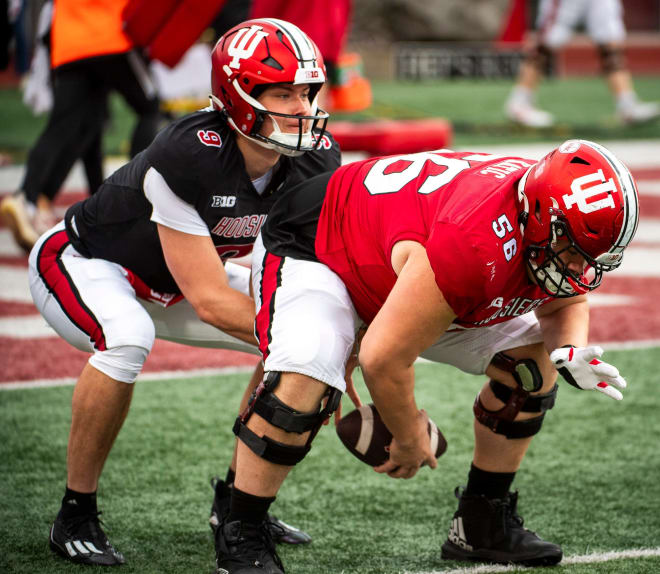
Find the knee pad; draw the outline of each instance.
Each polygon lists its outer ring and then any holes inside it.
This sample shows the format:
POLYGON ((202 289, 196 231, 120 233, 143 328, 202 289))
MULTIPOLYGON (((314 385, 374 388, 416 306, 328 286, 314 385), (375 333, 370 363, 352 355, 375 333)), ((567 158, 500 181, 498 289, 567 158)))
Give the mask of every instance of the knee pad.
POLYGON ((554 51, 544 44, 537 44, 529 54, 528 59, 543 75, 548 76, 552 75, 554 71, 554 67, 555 55, 554 51))
POLYGON ((614 47, 607 45, 598 45, 598 50, 602 72, 606 75, 625 68, 625 57, 623 51, 620 47, 614 47))
POLYGON ((478 394, 473 407, 473 411, 477 421, 496 433, 505 435, 509 439, 532 437, 539 432, 542 426, 546 411, 554 406, 558 387, 556 383, 549 393, 531 396, 519 387, 511 388, 497 381, 491 380, 490 387, 497 398, 506 403, 504 407, 497 411, 487 410, 483 405, 478 394), (540 412, 538 417, 517 421, 513 419, 521 412, 540 412))
POLYGON ((115 380, 126 383, 133 383, 141 371, 143 365, 149 353, 148 349, 141 347, 128 345, 115 347, 104 351, 97 351, 89 359, 90 364, 103 373, 115 380))
POLYGON ((322 425, 338 407, 342 393, 337 389, 329 387, 327 394, 328 400, 325 407, 316 412, 308 413, 300 413, 278 399, 273 393, 280 381, 281 372, 270 372, 254 391, 249 400, 245 411, 236 419, 233 429, 234 434, 256 454, 260 457, 275 464, 293 466, 302 460, 310 450, 311 443, 322 425), (252 413, 256 413, 269 423, 283 430, 300 434, 311 431, 305 445, 301 446, 290 445, 276 441, 266 436, 260 437, 246 426, 252 413))
POLYGON ((490 387, 493 394, 506 405, 497 411, 490 411, 484 407, 478 394, 473 407, 473 411, 477 421, 496 433, 505 435, 508 439, 529 437, 538 433, 541 428, 546 411, 554 407, 558 387, 556 383, 550 392, 540 395, 531 395, 531 393, 539 390, 543 384, 542 376, 536 362, 532 359, 515 360, 502 353, 497 353, 491 362, 494 366, 511 374, 518 385, 513 389, 498 381, 490 380, 490 387), (520 411, 525 412, 537 412, 541 414, 537 417, 519 421, 514 420, 520 411))

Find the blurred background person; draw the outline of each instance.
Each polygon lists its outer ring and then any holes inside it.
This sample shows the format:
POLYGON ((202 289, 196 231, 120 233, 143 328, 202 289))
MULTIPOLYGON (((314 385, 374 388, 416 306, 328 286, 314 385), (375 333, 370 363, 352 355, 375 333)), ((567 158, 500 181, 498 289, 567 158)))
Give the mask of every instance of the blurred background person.
MULTIPOLYGON (((38 16, 33 53, 28 71, 22 84, 23 94, 23 101, 36 115, 49 114, 53 107, 53 94, 50 45, 53 8, 53 1, 47 0, 42 6, 38 16)), ((106 97, 98 113, 104 115, 106 121, 99 123, 96 135, 89 137, 89 143, 81 153, 81 160, 87 181, 89 194, 93 194, 103 182, 103 131, 109 120, 108 98, 106 97)), ((70 171, 69 165, 61 165, 58 170, 53 172, 37 201, 37 207, 34 224, 35 229, 40 229, 50 223, 55 223, 52 211, 52 203, 70 171)))
POLYGON ((602 71, 615 101, 617 115, 622 122, 630 124, 647 122, 660 116, 660 105, 640 101, 635 93, 630 73, 626 65, 623 46, 626 32, 623 20, 623 8, 620 0, 540 0, 536 25, 537 37, 520 69, 517 81, 505 105, 505 114, 513 121, 529 127, 541 128, 553 125, 555 120, 552 114, 537 107, 535 101, 536 90, 542 77, 551 66, 554 54, 570 40, 576 28, 582 24, 598 49, 602 71))
POLYGON ((131 158, 153 140, 159 126, 159 99, 145 61, 123 29, 123 11, 130 0, 55 0, 51 36, 51 61, 53 84, 53 105, 47 125, 29 154, 23 183, 15 194, 5 198, 0 205, 0 212, 18 245, 28 252, 41 234, 55 223, 50 204, 60 185, 77 159, 85 155, 96 157, 92 163, 100 170, 102 149, 100 137, 106 116, 106 102, 109 91, 118 91, 138 117, 132 136, 130 150, 131 158))

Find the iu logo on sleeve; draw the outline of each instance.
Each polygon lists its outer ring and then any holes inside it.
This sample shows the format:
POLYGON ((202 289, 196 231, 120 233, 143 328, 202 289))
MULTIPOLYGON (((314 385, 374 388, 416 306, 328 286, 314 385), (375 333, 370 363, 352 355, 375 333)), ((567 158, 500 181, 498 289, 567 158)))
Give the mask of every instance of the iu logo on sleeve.
POLYGON ((602 209, 615 207, 613 195, 617 190, 616 186, 612 178, 606 180, 602 170, 598 170, 598 172, 590 174, 574 179, 571 185, 571 189, 572 193, 563 195, 563 200, 567 209, 571 209, 575 204, 581 212, 587 214, 602 209), (594 185, 587 185, 594 183, 594 185))
POLYGON ((222 141, 220 135, 216 132, 212 130, 198 130, 197 135, 199 139, 203 144, 207 146, 218 147, 222 147, 222 141))

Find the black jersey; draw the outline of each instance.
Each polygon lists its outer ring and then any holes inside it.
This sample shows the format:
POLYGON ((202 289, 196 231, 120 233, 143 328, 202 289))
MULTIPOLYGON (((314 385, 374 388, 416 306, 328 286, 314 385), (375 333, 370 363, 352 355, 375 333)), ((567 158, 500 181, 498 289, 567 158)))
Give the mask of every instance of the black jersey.
POLYGON ((213 110, 202 110, 179 119, 161 131, 151 145, 108 178, 93 196, 70 207, 65 216, 66 229, 73 245, 83 256, 100 258, 118 263, 141 279, 151 289, 163 293, 181 293, 166 265, 155 223, 151 221, 152 207, 143 190, 144 175, 153 166, 177 196, 194 207, 208 227, 219 255, 223 259, 248 255, 274 201, 289 188, 320 173, 337 168, 340 164, 339 146, 327 132, 317 150, 295 157, 281 156, 269 184, 261 195, 256 191, 246 172, 243 157, 236 143, 236 135, 229 127, 221 114, 213 110))

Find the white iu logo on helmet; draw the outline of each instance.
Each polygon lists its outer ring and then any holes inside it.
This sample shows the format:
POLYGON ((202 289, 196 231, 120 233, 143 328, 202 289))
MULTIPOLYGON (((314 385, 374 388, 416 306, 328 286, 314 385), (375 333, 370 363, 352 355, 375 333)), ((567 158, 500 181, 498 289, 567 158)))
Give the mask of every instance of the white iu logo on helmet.
POLYGON ((602 170, 598 170, 596 173, 590 174, 574 179, 571 185, 572 194, 567 194, 563 195, 563 200, 567 209, 569 209, 576 204, 580 211, 586 214, 606 208, 614 208, 615 206, 612 193, 616 193, 617 189, 613 179, 606 180, 602 170), (587 201, 592 198, 606 193, 606 197, 592 201, 587 201), (596 184, 586 187, 589 183, 600 182, 596 184))
POLYGON ((261 27, 253 24, 250 28, 244 28, 240 30, 234 35, 228 48, 228 54, 233 58, 229 64, 230 68, 236 69, 240 68, 240 60, 248 58, 252 56, 261 40, 269 35, 268 33, 263 31, 261 27))

